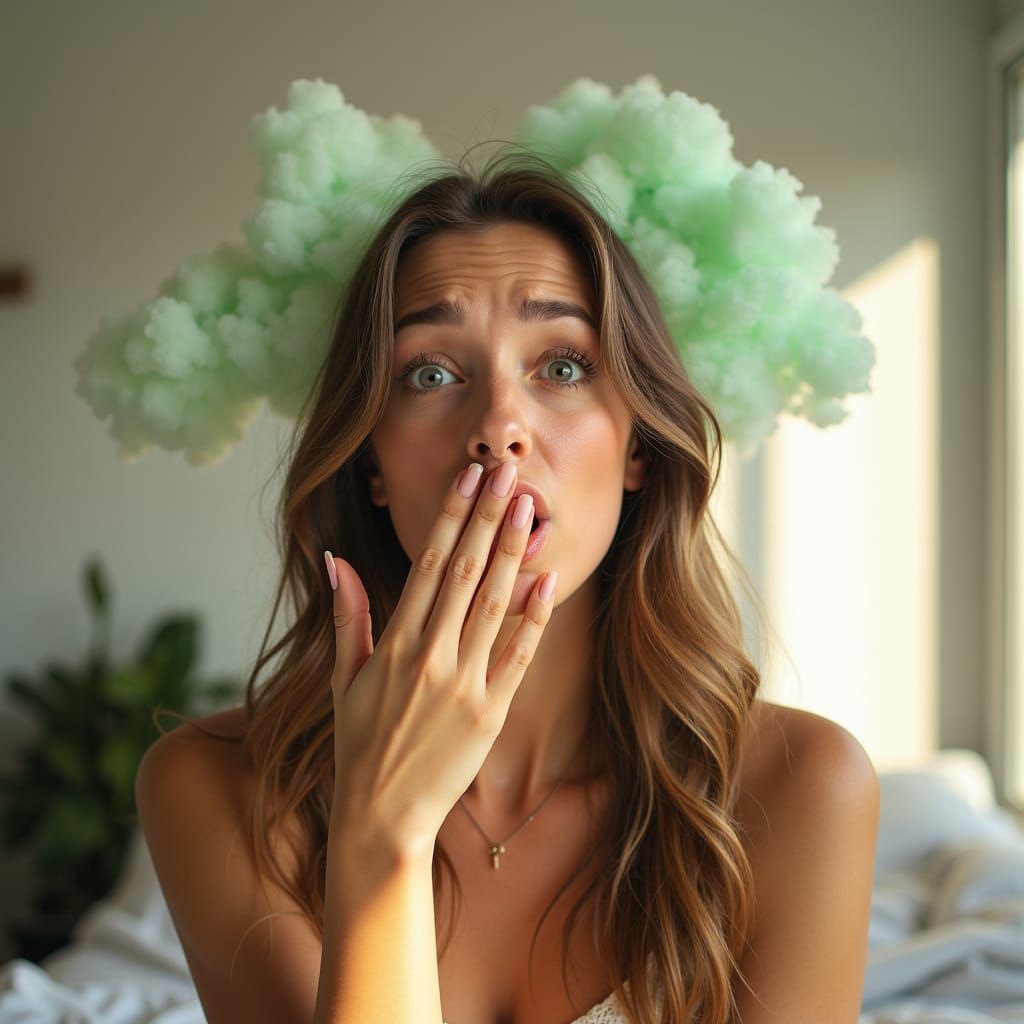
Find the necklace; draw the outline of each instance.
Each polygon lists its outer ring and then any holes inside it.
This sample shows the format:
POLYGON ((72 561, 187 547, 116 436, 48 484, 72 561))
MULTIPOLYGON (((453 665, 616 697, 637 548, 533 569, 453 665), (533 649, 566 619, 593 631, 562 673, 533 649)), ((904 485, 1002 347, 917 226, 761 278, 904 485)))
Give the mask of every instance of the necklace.
MULTIPOLYGON (((488 843, 490 855, 492 859, 492 868, 497 871, 500 866, 500 856, 506 852, 505 842, 507 842, 536 817, 542 808, 567 779, 567 773, 535 809, 504 841, 497 843, 489 837, 465 805, 460 798, 459 803, 474 825, 488 843)), ((579 747, 577 749, 577 754, 583 743, 582 739, 579 747)))

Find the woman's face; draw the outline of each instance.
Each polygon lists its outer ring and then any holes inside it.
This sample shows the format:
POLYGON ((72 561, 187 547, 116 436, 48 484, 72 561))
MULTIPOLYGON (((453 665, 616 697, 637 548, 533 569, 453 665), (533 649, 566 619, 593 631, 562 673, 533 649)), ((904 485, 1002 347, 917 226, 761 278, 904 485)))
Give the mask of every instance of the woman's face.
POLYGON ((591 577, 610 545, 620 516, 623 490, 636 490, 643 482, 641 459, 633 449, 630 413, 601 364, 595 294, 571 249, 554 234, 530 225, 508 223, 476 231, 442 231, 403 255, 396 274, 394 372, 385 412, 372 437, 378 471, 371 474, 371 501, 388 507, 396 533, 410 561, 422 550, 444 497, 458 473, 474 460, 483 464, 486 477, 499 462, 514 462, 518 484, 528 483, 543 495, 549 522, 544 546, 521 566, 507 615, 522 615, 530 592, 543 572, 558 569, 557 605, 591 577), (519 306, 524 299, 554 301, 580 306, 582 317, 533 315, 522 319, 519 306), (415 315, 444 300, 459 308, 461 316, 415 315))

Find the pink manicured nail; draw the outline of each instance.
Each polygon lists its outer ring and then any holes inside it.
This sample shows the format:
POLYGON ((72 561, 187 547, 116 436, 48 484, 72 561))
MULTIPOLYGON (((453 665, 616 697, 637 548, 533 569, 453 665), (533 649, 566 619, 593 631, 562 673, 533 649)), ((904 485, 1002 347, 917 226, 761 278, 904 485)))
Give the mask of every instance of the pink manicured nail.
POLYGON ((475 492, 483 471, 482 465, 478 463, 472 463, 460 476, 457 488, 460 494, 464 497, 471 497, 475 492))
POLYGON ((522 494, 516 499, 514 512, 512 518, 512 525, 516 528, 521 528, 533 520, 533 500, 531 495, 527 494, 522 494))
POLYGON ((545 577, 539 590, 539 596, 544 601, 548 601, 552 598, 557 580, 558 575, 557 571, 551 571, 545 577))
POLYGON ((512 463, 503 463, 499 468, 491 480, 491 489, 494 494, 499 497, 505 497, 511 489, 516 475, 516 466, 512 463))
POLYGON ((329 550, 325 550, 324 554, 328 573, 332 589, 336 591, 338 586, 336 568, 332 554, 329 550))

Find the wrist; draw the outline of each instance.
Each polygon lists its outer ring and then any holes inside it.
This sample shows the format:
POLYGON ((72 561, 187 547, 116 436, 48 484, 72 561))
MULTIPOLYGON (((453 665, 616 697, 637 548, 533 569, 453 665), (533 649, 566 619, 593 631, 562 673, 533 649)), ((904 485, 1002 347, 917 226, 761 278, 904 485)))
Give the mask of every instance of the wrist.
POLYGON ((353 814, 350 808, 336 802, 331 812, 328 840, 329 854, 361 872, 372 868, 383 877, 431 867, 436 836, 420 834, 407 830, 398 830, 381 826, 368 814, 353 814))

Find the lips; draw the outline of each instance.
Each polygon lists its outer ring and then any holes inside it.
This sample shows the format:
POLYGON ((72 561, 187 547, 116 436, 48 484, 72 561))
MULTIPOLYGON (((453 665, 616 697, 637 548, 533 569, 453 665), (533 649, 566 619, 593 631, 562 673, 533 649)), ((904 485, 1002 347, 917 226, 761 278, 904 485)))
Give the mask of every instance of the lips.
POLYGON ((530 560, 542 547, 547 537, 550 527, 550 519, 539 520, 530 536, 522 560, 524 563, 530 560))

